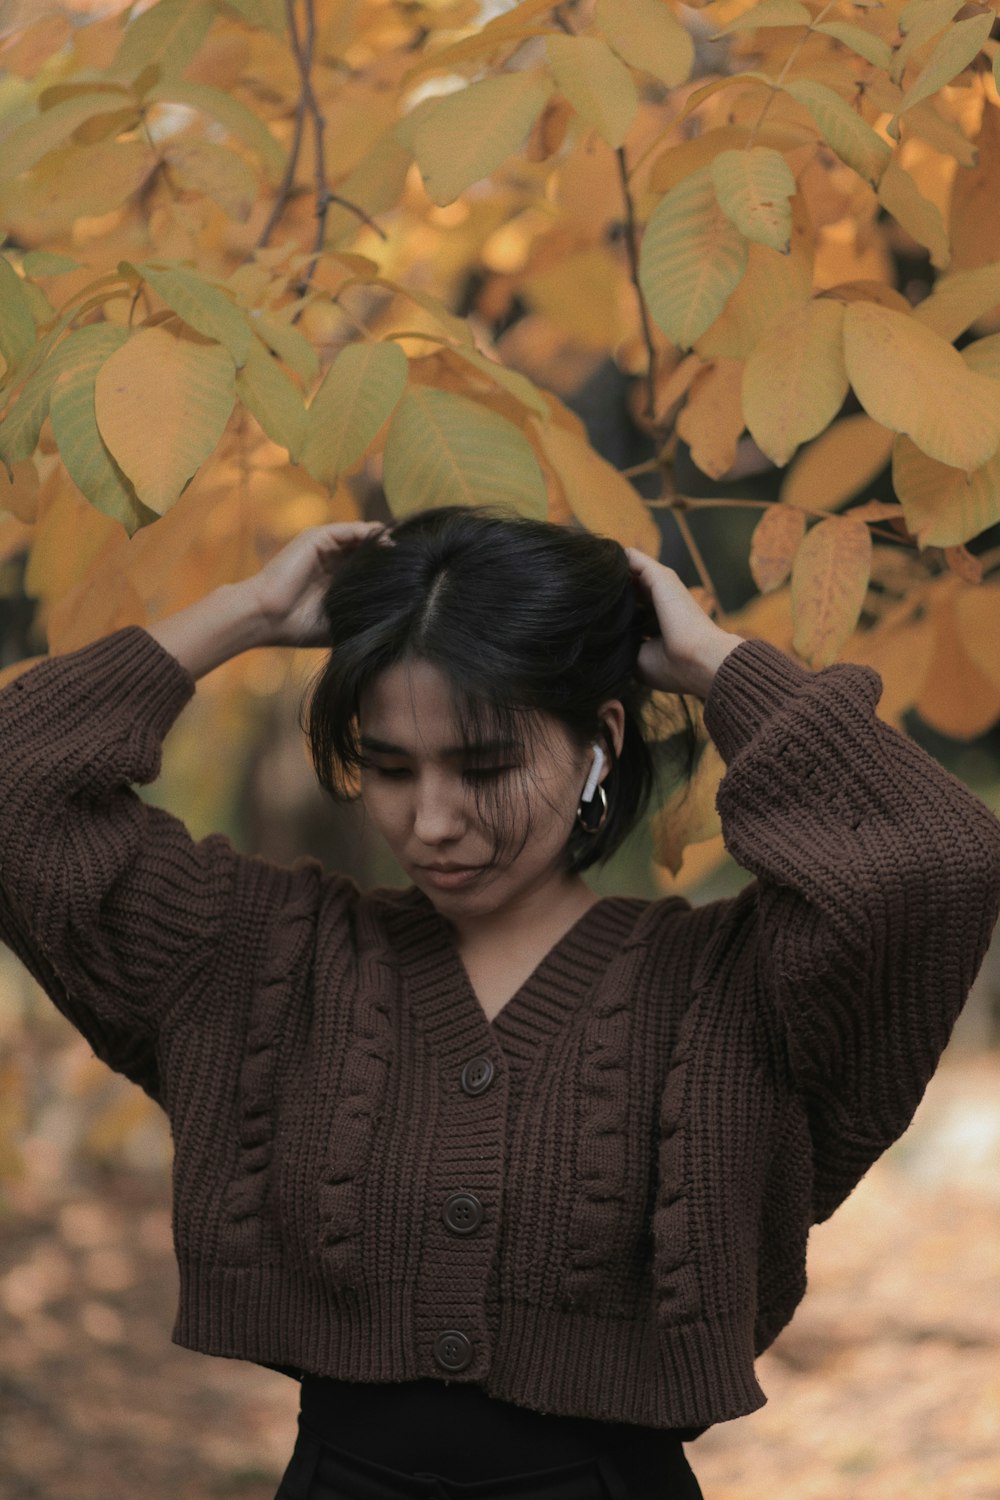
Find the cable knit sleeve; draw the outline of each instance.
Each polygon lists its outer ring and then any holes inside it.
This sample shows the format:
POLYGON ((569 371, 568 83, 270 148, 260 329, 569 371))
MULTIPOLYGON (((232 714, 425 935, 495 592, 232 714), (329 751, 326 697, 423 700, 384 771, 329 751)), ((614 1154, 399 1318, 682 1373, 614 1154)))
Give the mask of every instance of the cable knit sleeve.
POLYGON ((971 792, 918 746, 876 716, 882 681, 872 669, 842 662, 813 673, 765 641, 749 640, 732 650, 720 666, 705 703, 705 723, 727 766, 716 797, 725 843, 735 860, 757 878, 731 911, 744 930, 731 936, 727 961, 751 975, 760 1003, 775 1009, 792 1076, 808 1115, 814 1150, 814 1218, 827 1218, 883 1150, 906 1129, 937 1064, 987 949, 1000 905, 1000 822, 971 792))
POLYGON ((142 801, 129 784, 150 782, 159 774, 162 738, 195 690, 191 675, 146 631, 130 626, 73 653, 43 661, 0 692, 0 934, 101 1058, 157 1096, 154 1038, 174 1004, 205 989, 221 951, 223 930, 239 912, 245 950, 252 951, 273 893, 268 886, 284 871, 237 853, 221 834, 196 842, 177 818, 142 801))

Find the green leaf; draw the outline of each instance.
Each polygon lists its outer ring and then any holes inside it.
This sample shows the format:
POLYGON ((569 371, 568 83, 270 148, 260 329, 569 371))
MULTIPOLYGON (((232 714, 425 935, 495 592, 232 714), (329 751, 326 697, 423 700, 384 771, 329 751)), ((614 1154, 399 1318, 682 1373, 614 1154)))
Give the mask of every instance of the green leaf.
POLYGON ((672 88, 687 82, 694 60, 695 50, 692 36, 662 0, 597 0, 595 19, 615 51, 629 65, 650 74, 672 88))
POLYGON ((9 369, 14 368, 35 343, 36 331, 30 303, 21 279, 5 256, 0 255, 0 351, 9 369))
POLYGON ((690 175, 662 199, 650 219, 642 242, 639 260, 639 281, 652 316, 669 339, 681 348, 688 348, 715 321, 744 274, 747 264, 748 242, 721 210, 714 191, 710 168, 705 167, 690 175))
POLYGON ((214 450, 226 426, 235 400, 235 372, 232 357, 223 346, 173 334, 159 325, 142 329, 116 350, 98 372, 95 390, 95 407, 99 429, 116 462, 131 479, 140 500, 158 514, 163 514, 176 500, 198 467, 214 450))
POLYGON ((444 97, 427 101, 413 135, 413 151, 421 170, 427 192, 435 204, 443 206, 452 202, 468 187, 493 173, 506 159, 519 150, 551 92, 550 84, 537 73, 521 71, 486 78, 444 97))
POLYGON ((210 0, 157 0, 157 2, 126 26, 118 51, 109 70, 109 75, 131 79, 151 64, 158 66, 163 77, 183 72, 199 50, 213 18, 213 10, 210 0))
POLYGON ((113 353, 127 342, 127 330, 108 324, 97 324, 78 330, 59 347, 59 370, 51 391, 51 415, 53 432, 64 464, 75 484, 98 510, 122 522, 131 536, 142 523, 142 517, 132 485, 115 462, 98 429, 95 411, 95 384, 98 373, 113 353))
POLYGON ((716 156, 709 167, 719 204, 729 219, 746 238, 785 253, 790 249, 791 221, 790 200, 796 190, 795 179, 783 154, 770 148, 756 147, 747 150, 726 150, 716 156))
POLYGON ((630 72, 601 39, 595 37, 554 34, 546 39, 546 48, 552 73, 561 92, 581 117, 615 150, 622 145, 638 110, 639 98, 630 72))
POLYGON ((883 38, 850 23, 832 21, 815 24, 813 30, 830 36, 839 41, 876 67, 888 72, 892 62, 892 51, 888 43, 883 38))
POLYGON ((492 411, 458 395, 427 387, 412 387, 401 399, 392 419, 384 455, 383 482, 389 507, 397 518, 427 507, 461 504, 510 506, 522 514, 544 520, 548 503, 545 483, 533 449, 515 426, 492 411))
POLYGON ((331 365, 309 407, 301 463, 314 477, 332 489, 341 473, 361 457, 395 408, 407 385, 408 360, 396 342, 362 342, 345 347, 331 365))
POLYGON ((230 352, 237 367, 242 366, 249 354, 252 338, 250 325, 243 310, 219 287, 205 280, 197 273, 179 266, 156 266, 145 263, 135 265, 134 269, 163 300, 194 330, 224 345, 230 352))
POLYGON ((277 36, 284 38, 286 31, 286 14, 282 0, 226 0, 226 5, 250 25, 264 29, 277 36))
POLYGON ((297 327, 275 316, 270 316, 254 308, 251 312, 253 329, 270 349, 295 373, 309 384, 319 376, 319 359, 313 347, 297 327))
POLYGON ((0 155, 0 180, 8 181, 29 170, 51 151, 66 145, 67 140, 83 122, 106 110, 106 95, 89 93, 81 97, 69 99, 31 118, 15 128, 5 137, 0 155))
POLYGON ((892 149, 840 96, 824 85, 806 80, 783 83, 782 88, 808 110, 831 150, 874 187, 891 159, 892 149))
POLYGON ((240 102, 222 90, 205 84, 177 78, 169 78, 156 85, 148 94, 149 101, 181 104, 207 115, 223 126, 231 136, 243 140, 258 157, 269 183, 277 184, 284 173, 285 157, 283 150, 262 119, 240 102))
MULTIPOLYGON (((913 105, 924 100, 949 83, 977 57, 989 35, 996 17, 990 10, 987 14, 952 23, 933 50, 925 65, 903 97, 898 107, 897 118, 913 105)), ((898 137, 898 131, 893 129, 892 133, 898 137)))
POLYGON ((22 258, 22 266, 26 275, 36 279, 62 275, 71 270, 80 269, 83 263, 67 255, 40 250, 31 250, 22 258))
POLYGON ((236 394, 271 439, 287 449, 292 462, 298 462, 305 435, 307 415, 301 393, 262 342, 255 338, 252 342, 247 360, 236 376, 236 394))
POLYGON ((752 30, 764 27, 809 26, 812 20, 811 14, 805 5, 796 0, 760 0, 759 4, 754 5, 713 35, 713 39, 738 31, 752 30))

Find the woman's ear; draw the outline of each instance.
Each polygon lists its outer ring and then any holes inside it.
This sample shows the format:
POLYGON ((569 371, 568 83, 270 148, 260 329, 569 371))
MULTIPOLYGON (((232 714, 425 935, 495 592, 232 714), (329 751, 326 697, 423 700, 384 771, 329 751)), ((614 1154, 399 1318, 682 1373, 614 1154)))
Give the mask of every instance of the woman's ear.
POLYGON ((606 728, 614 749, 616 759, 621 755, 624 739, 625 717, 624 708, 620 700, 610 700, 600 707, 599 715, 606 728))

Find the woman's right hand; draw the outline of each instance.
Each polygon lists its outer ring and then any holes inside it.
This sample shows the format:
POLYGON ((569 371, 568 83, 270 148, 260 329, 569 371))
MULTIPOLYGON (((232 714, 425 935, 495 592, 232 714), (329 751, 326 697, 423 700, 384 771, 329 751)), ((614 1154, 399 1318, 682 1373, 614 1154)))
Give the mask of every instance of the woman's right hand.
POLYGON ((247 579, 239 587, 246 589, 260 615, 269 644, 295 646, 322 646, 328 644, 326 626, 321 612, 322 599, 331 581, 338 560, 374 533, 386 530, 381 522, 336 522, 306 529, 297 535, 256 574, 247 579))

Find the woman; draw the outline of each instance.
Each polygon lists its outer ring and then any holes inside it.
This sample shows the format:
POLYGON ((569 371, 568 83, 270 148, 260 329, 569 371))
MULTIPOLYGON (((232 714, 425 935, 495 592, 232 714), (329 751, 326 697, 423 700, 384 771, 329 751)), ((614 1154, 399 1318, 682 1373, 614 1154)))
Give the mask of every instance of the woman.
POLYGON ((603 538, 458 507, 420 514, 392 527, 336 524, 302 533, 261 571, 144 630, 132 627, 26 672, 3 693, 2 932, 99 1055, 162 1103, 174 1133, 174 1231, 182 1284, 174 1341, 205 1353, 250 1359, 301 1379, 300 1433, 278 1500, 393 1500, 402 1496, 666 1500, 700 1495, 682 1443, 764 1404, 752 1362, 789 1320, 805 1289, 805 1241, 910 1121, 980 964, 1000 905, 1000 824, 957 780, 877 717, 878 674, 847 663, 810 673, 768 643, 736 637, 710 622, 671 570, 603 538), (307 722, 319 781, 338 796, 354 789, 412 884, 367 892, 307 860, 288 870, 237 854, 220 835, 194 843, 180 823, 130 790, 158 774, 161 739, 205 672, 244 649, 260 645, 331 645, 307 722), (683 899, 594 898, 580 872, 615 848, 640 814, 654 777, 646 709, 652 688, 704 698, 704 721, 728 767, 717 798, 727 848, 756 878, 734 898, 693 908, 683 899))

